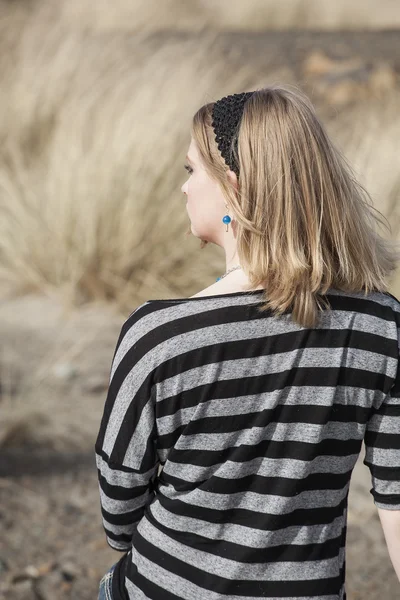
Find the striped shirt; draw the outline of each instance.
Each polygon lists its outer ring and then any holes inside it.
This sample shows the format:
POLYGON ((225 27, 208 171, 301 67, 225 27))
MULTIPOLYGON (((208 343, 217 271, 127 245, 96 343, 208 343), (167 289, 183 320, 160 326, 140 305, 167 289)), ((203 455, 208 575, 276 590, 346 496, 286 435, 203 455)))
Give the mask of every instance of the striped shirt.
POLYGON ((345 600, 345 550, 350 477, 365 442, 364 464, 370 469, 372 487, 370 492, 377 507, 400 511, 400 385, 399 368, 400 302, 388 292, 351 293, 330 289, 326 295, 332 309, 322 311, 319 325, 307 329, 293 322, 289 311, 280 317, 257 310, 263 290, 164 300, 150 300, 140 305, 123 323, 113 357, 108 390, 95 448, 103 525, 108 545, 123 553, 113 574, 113 600, 253 600, 261 598, 295 600, 345 600))

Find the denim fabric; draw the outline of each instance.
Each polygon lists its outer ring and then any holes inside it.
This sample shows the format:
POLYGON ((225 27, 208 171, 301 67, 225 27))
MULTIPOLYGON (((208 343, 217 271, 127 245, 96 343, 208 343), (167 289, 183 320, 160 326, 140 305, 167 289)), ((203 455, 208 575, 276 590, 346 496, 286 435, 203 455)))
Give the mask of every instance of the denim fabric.
POLYGON ((113 600, 112 593, 112 579, 113 573, 117 563, 116 562, 102 578, 99 585, 99 589, 98 600, 113 600))

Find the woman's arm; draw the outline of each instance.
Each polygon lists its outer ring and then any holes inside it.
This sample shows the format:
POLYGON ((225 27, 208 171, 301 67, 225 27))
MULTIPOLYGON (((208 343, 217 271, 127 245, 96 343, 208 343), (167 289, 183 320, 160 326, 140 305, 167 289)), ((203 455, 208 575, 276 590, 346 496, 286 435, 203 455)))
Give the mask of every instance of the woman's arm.
POLYGON ((378 512, 385 538, 389 554, 395 571, 400 583, 400 510, 389 510, 378 508, 378 512))
POLYGON ((154 496, 154 484, 160 463, 156 446, 156 421, 155 416, 156 388, 153 384, 153 369, 157 354, 154 348, 150 316, 145 305, 143 312, 137 309, 123 324, 116 346, 111 368, 109 385, 101 422, 95 445, 96 461, 98 473, 101 513, 108 544, 114 549, 123 552, 130 549, 132 536, 145 511, 147 505, 151 503, 154 496))

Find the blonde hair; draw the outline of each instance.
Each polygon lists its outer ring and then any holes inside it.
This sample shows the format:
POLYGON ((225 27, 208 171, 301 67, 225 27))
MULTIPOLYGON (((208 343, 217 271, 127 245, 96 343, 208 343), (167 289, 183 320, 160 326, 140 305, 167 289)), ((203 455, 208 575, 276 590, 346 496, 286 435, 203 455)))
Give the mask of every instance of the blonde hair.
MULTIPOLYGON (((211 125, 213 102, 203 105, 193 117, 191 132, 203 164, 209 176, 219 183, 237 226, 237 250, 241 265, 249 280, 248 291, 260 285, 265 289, 260 311, 271 310, 277 316, 291 311, 293 320, 303 327, 314 327, 318 319, 318 309, 330 307, 329 300, 319 297, 331 288, 351 292, 388 291, 385 277, 395 270, 400 257, 400 251, 395 241, 382 238, 376 230, 378 222, 390 229, 386 219, 372 204, 370 196, 356 180, 350 167, 329 139, 309 99, 295 86, 270 86, 255 91, 245 105, 238 133, 237 155, 233 143, 231 148, 240 170, 237 191, 227 176, 228 168, 216 145, 215 134, 211 125)), ((209 242, 202 240, 201 249, 209 242)))

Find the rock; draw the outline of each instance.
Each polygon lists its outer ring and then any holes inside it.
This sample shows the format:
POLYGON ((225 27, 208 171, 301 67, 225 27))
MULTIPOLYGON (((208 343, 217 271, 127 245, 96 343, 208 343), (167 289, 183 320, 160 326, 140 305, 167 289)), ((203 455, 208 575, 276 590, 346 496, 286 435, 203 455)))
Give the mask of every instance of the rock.
POLYGON ((76 566, 71 562, 65 562, 61 567, 61 572, 65 580, 69 582, 72 581, 78 576, 79 572, 76 566))
POLYGON ((74 364, 65 362, 66 363, 60 363, 54 366, 52 371, 55 376, 59 379, 63 381, 69 381, 76 378, 78 374, 78 370, 74 364))
POLYGON ((38 570, 35 566, 31 565, 29 565, 25 568, 24 572, 29 578, 36 579, 40 576, 40 574, 38 570))
POLYGON ((39 575, 42 576, 57 568, 58 564, 57 562, 53 561, 49 561, 41 564, 38 568, 39 575))

